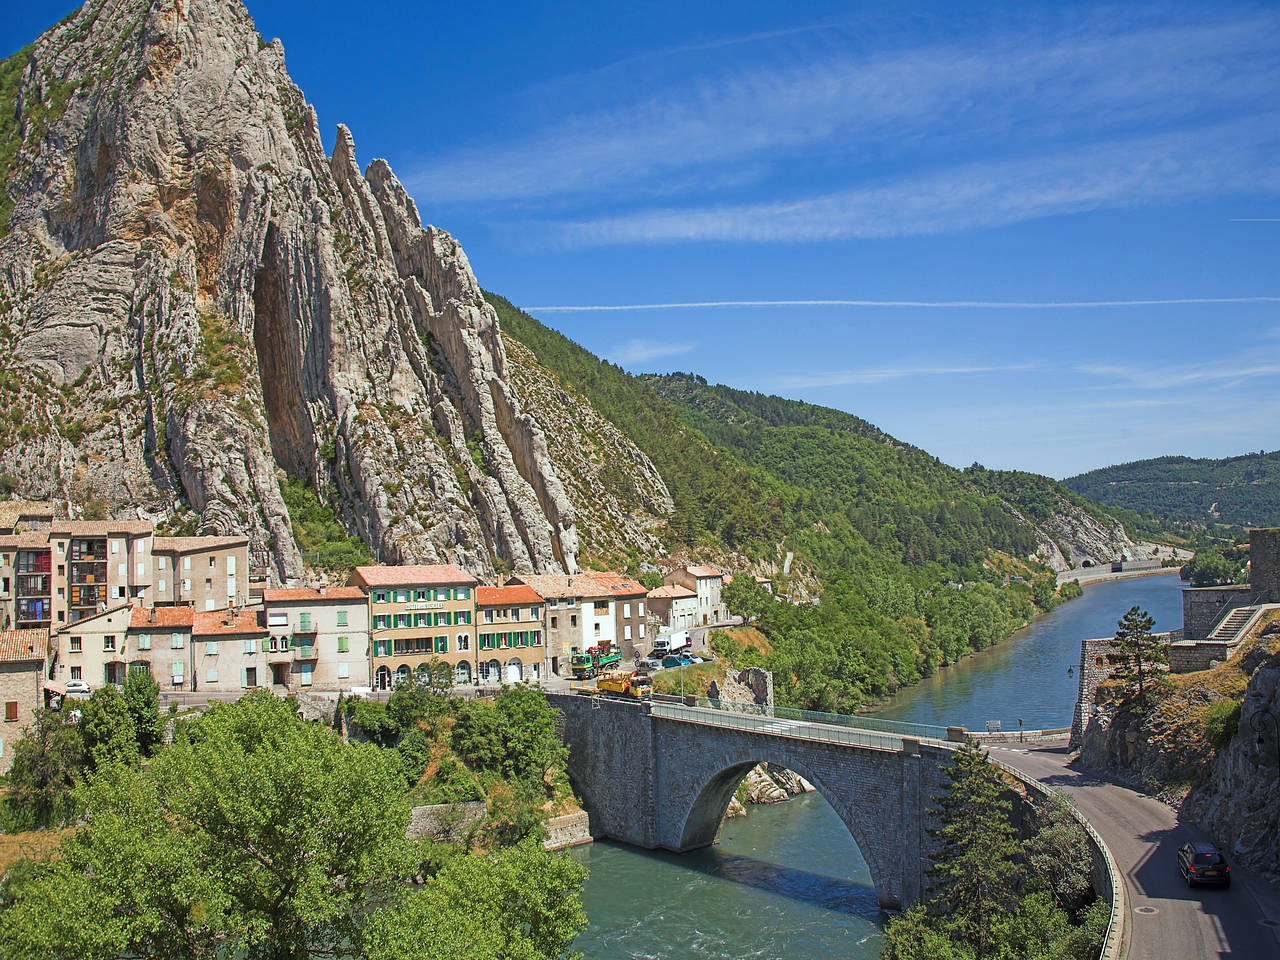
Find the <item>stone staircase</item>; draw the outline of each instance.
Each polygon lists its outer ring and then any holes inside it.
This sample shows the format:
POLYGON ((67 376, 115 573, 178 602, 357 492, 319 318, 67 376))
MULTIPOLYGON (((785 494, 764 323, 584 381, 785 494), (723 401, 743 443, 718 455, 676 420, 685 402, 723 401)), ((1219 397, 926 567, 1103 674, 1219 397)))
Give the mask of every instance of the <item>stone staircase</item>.
POLYGON ((1209 640, 1231 643, 1237 639, 1245 628, 1250 625, 1256 616, 1260 613, 1262 608, 1258 606, 1245 606, 1232 609, 1219 623, 1209 635, 1209 640))

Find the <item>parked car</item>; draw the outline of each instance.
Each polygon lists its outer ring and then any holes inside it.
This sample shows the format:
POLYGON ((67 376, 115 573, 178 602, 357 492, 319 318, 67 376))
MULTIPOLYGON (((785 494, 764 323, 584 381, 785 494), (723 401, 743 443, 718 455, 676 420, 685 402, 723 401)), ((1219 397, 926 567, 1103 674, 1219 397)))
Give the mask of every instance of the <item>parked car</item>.
POLYGON ((653 670, 661 669, 663 665, 661 659, 655 658, 641 658, 637 664, 640 669, 653 670))
POLYGON ((1213 844, 1205 842, 1190 842, 1181 846, 1178 851, 1179 870, 1189 886, 1195 886, 1199 884, 1219 884, 1225 887, 1230 886, 1230 868, 1222 854, 1213 844))
POLYGON ((679 667, 685 665, 686 661, 682 657, 674 655, 670 655, 663 658, 661 662, 662 667, 669 668, 679 667))
POLYGON ((68 695, 87 695, 91 693, 90 685, 85 681, 81 679, 73 679, 66 681, 66 689, 68 695))
POLYGON ((708 661, 704 658, 700 656, 692 654, 688 654, 688 659, 690 663, 695 664, 703 663, 708 661))

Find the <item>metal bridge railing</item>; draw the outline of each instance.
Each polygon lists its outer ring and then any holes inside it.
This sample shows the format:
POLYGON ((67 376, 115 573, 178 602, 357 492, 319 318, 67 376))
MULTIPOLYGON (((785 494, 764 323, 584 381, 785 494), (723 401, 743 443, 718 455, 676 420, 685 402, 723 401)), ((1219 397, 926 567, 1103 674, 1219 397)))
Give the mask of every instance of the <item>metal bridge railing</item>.
POLYGON ((887 734, 841 726, 827 725, 782 717, 756 714, 747 712, 655 702, 651 707, 651 714, 658 717, 750 732, 899 752, 902 748, 902 736, 887 734))
POLYGON ((947 728, 943 726, 896 721, 861 715, 844 715, 780 707, 767 708, 761 705, 736 703, 699 697, 696 703, 701 707, 732 712, 758 715, 830 726, 853 728, 921 739, 942 740, 947 739, 947 728))

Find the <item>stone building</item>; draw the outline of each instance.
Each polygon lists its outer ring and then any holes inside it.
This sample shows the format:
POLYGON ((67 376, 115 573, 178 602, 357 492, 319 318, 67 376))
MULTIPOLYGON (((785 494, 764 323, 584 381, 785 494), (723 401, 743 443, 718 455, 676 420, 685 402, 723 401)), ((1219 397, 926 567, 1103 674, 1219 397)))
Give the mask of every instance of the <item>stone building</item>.
POLYGON ((249 593, 248 538, 242 537, 155 537, 152 548, 155 559, 153 578, 154 586, 154 603, 158 605, 186 603, 201 611, 219 610, 231 606, 246 607, 249 593))
POLYGON ((131 610, 128 627, 125 654, 130 669, 145 669, 152 673, 161 690, 193 690, 192 651, 194 612, 189 606, 146 607, 134 606, 131 610))
POLYGON ((614 633, 625 665, 630 664, 647 649, 646 625, 647 617, 646 605, 648 592, 642 584, 617 573, 607 572, 588 574, 608 592, 614 620, 614 633))
POLYGON ((45 686, 48 667, 50 641, 48 629, 0 631, 0 707, 3 711, 0 722, 0 774, 7 773, 12 763, 14 746, 31 723, 37 710, 45 705, 45 686))
POLYGON ((721 592, 723 577, 720 572, 709 566, 698 565, 675 569, 664 576, 664 584, 669 585, 680 585, 695 592, 697 602, 696 625, 701 626, 722 622, 726 616, 721 599, 721 592))
MULTIPOLYGON (((260 686, 270 686, 276 693, 287 694, 287 685, 276 683, 267 654, 269 635, 262 610, 239 610, 229 607, 219 611, 194 611, 193 616, 191 655, 191 689, 213 692, 244 691, 260 686)), ((178 662, 176 656, 173 663, 175 687, 178 662)))
POLYGON ((507 585, 522 585, 530 587, 546 601, 548 655, 555 675, 566 676, 570 674, 569 659, 573 652, 597 645, 614 643, 617 639, 617 618, 613 610, 611 592, 589 574, 579 573, 570 575, 518 574, 507 579, 507 585))
POLYGON ((455 682, 467 682, 474 674, 477 654, 474 639, 476 577, 454 565, 412 565, 408 566, 360 566, 353 571, 348 585, 364 588, 369 597, 372 684, 375 689, 389 689, 397 679, 407 676, 418 667, 429 665, 433 658, 448 665, 455 682))
POLYGON ((547 675, 551 668, 547 654, 544 598, 526 584, 498 587, 479 586, 476 592, 477 642, 477 683, 536 681, 547 675))
POLYGON ((84 680, 94 690, 106 684, 123 685, 129 663, 145 659, 129 648, 128 633, 134 608, 130 603, 124 602, 84 617, 75 622, 61 624, 53 633, 57 681, 84 680))
POLYGON ((647 596, 649 613, 671 630, 683 630, 698 625, 698 597, 694 590, 679 584, 668 584, 650 591, 647 596))
POLYGON ((369 613, 368 597, 363 589, 355 586, 323 587, 265 589, 263 596, 266 625, 268 630, 267 659, 273 682, 288 688, 303 687, 326 691, 344 691, 371 685, 369 613))

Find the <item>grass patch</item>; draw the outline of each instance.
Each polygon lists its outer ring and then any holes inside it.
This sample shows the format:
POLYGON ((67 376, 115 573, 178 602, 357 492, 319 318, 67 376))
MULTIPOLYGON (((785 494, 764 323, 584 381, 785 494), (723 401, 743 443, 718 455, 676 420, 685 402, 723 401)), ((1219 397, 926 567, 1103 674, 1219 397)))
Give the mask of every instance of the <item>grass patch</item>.
POLYGON ((719 660, 677 668, 669 668, 656 672, 652 676, 654 693, 677 695, 681 694, 681 678, 683 674, 683 690, 685 695, 707 696, 708 689, 713 681, 722 683, 725 677, 725 668, 719 660))
POLYGON ((361 540, 348 534, 338 521, 332 507, 320 502, 315 492, 302 482, 289 477, 280 483, 281 493, 289 512, 295 539, 306 563, 331 571, 348 570, 356 566, 372 563, 372 558, 368 549, 361 540))
POLYGON ((4 875, 14 863, 24 859, 34 861, 44 860, 55 854, 63 839, 75 831, 71 827, 57 830, 38 830, 9 834, 0 834, 0 878, 4 875))

